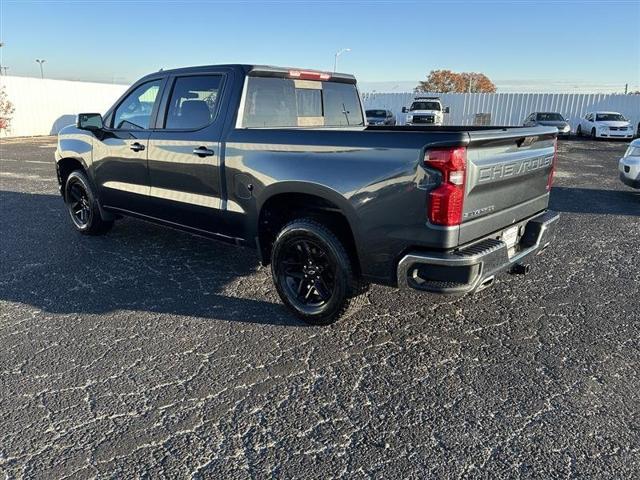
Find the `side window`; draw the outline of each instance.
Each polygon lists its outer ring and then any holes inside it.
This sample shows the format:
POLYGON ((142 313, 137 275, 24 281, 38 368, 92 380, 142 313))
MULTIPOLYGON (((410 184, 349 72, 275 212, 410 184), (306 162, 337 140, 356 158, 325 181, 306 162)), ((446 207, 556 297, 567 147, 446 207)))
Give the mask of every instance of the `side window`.
POLYGON ((158 96, 162 80, 158 79, 141 85, 128 95, 116 109, 113 115, 113 128, 133 130, 148 129, 150 125, 152 111, 158 96))
POLYGON ((276 78, 249 77, 245 103, 244 122, 244 127, 278 127, 297 126, 297 114, 296 95, 293 80, 288 80, 276 78))
POLYGON ((222 82, 222 75, 199 75, 193 76, 178 77, 175 81, 169 102, 165 124, 166 129, 198 129, 207 126, 215 119, 222 82))

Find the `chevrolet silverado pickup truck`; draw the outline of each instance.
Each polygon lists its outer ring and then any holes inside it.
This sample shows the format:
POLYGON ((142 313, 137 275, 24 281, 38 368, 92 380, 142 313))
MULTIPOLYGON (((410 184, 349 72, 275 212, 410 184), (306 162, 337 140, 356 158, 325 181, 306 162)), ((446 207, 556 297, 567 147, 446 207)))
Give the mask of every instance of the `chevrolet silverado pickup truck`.
POLYGON ((557 129, 553 127, 415 126, 367 126, 354 76, 310 70, 251 65, 218 65, 159 71, 140 79, 103 115, 96 113, 79 113, 76 123, 59 132, 56 160, 57 177, 74 229, 85 235, 104 235, 118 218, 130 216, 255 249, 263 266, 270 265, 273 281, 281 300, 304 322, 327 325, 352 310, 371 283, 443 294, 474 293, 491 285, 499 271, 527 272, 529 259, 544 250, 552 240, 557 214, 547 209, 555 166, 557 129))

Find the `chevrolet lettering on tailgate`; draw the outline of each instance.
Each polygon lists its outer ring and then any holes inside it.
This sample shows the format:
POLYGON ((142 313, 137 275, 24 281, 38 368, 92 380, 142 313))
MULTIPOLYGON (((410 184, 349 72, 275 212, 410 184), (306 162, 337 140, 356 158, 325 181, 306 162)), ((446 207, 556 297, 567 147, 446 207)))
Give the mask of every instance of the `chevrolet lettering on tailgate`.
POLYGON ((482 183, 507 178, 520 176, 536 170, 548 168, 553 163, 553 156, 547 156, 545 157, 539 157, 516 162, 488 166, 480 169, 478 183, 482 183))

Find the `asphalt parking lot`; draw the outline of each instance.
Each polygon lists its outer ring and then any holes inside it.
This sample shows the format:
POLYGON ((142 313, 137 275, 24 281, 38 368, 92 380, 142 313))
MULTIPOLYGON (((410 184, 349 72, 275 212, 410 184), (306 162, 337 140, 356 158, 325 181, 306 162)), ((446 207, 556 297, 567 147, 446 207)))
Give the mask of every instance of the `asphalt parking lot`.
POLYGON ((498 284, 472 297, 450 298, 372 287, 365 306, 349 318, 330 327, 308 327, 296 321, 278 301, 267 269, 259 267, 253 253, 130 219, 120 221, 106 237, 88 238, 75 234, 57 189, 53 164, 54 138, 2 140, 0 160, 0 470, 6 478, 154 478, 158 477, 225 478, 640 478, 640 194, 619 183, 616 166, 626 143, 562 140, 552 206, 562 213, 557 241, 534 264, 529 276, 500 276, 498 284))

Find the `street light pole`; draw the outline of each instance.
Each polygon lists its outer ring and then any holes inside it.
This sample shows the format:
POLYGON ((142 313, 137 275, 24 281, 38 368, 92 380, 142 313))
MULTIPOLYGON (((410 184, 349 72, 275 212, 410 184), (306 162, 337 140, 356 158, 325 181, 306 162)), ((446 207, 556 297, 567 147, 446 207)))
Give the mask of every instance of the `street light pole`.
POLYGON ((43 64, 44 64, 46 60, 44 59, 36 59, 35 61, 39 64, 41 73, 41 79, 45 78, 44 77, 43 72, 43 64))
POLYGON ((334 60, 334 65, 333 72, 336 72, 337 68, 338 57, 342 54, 346 52, 350 52, 352 50, 349 48, 344 48, 335 53, 334 60))

